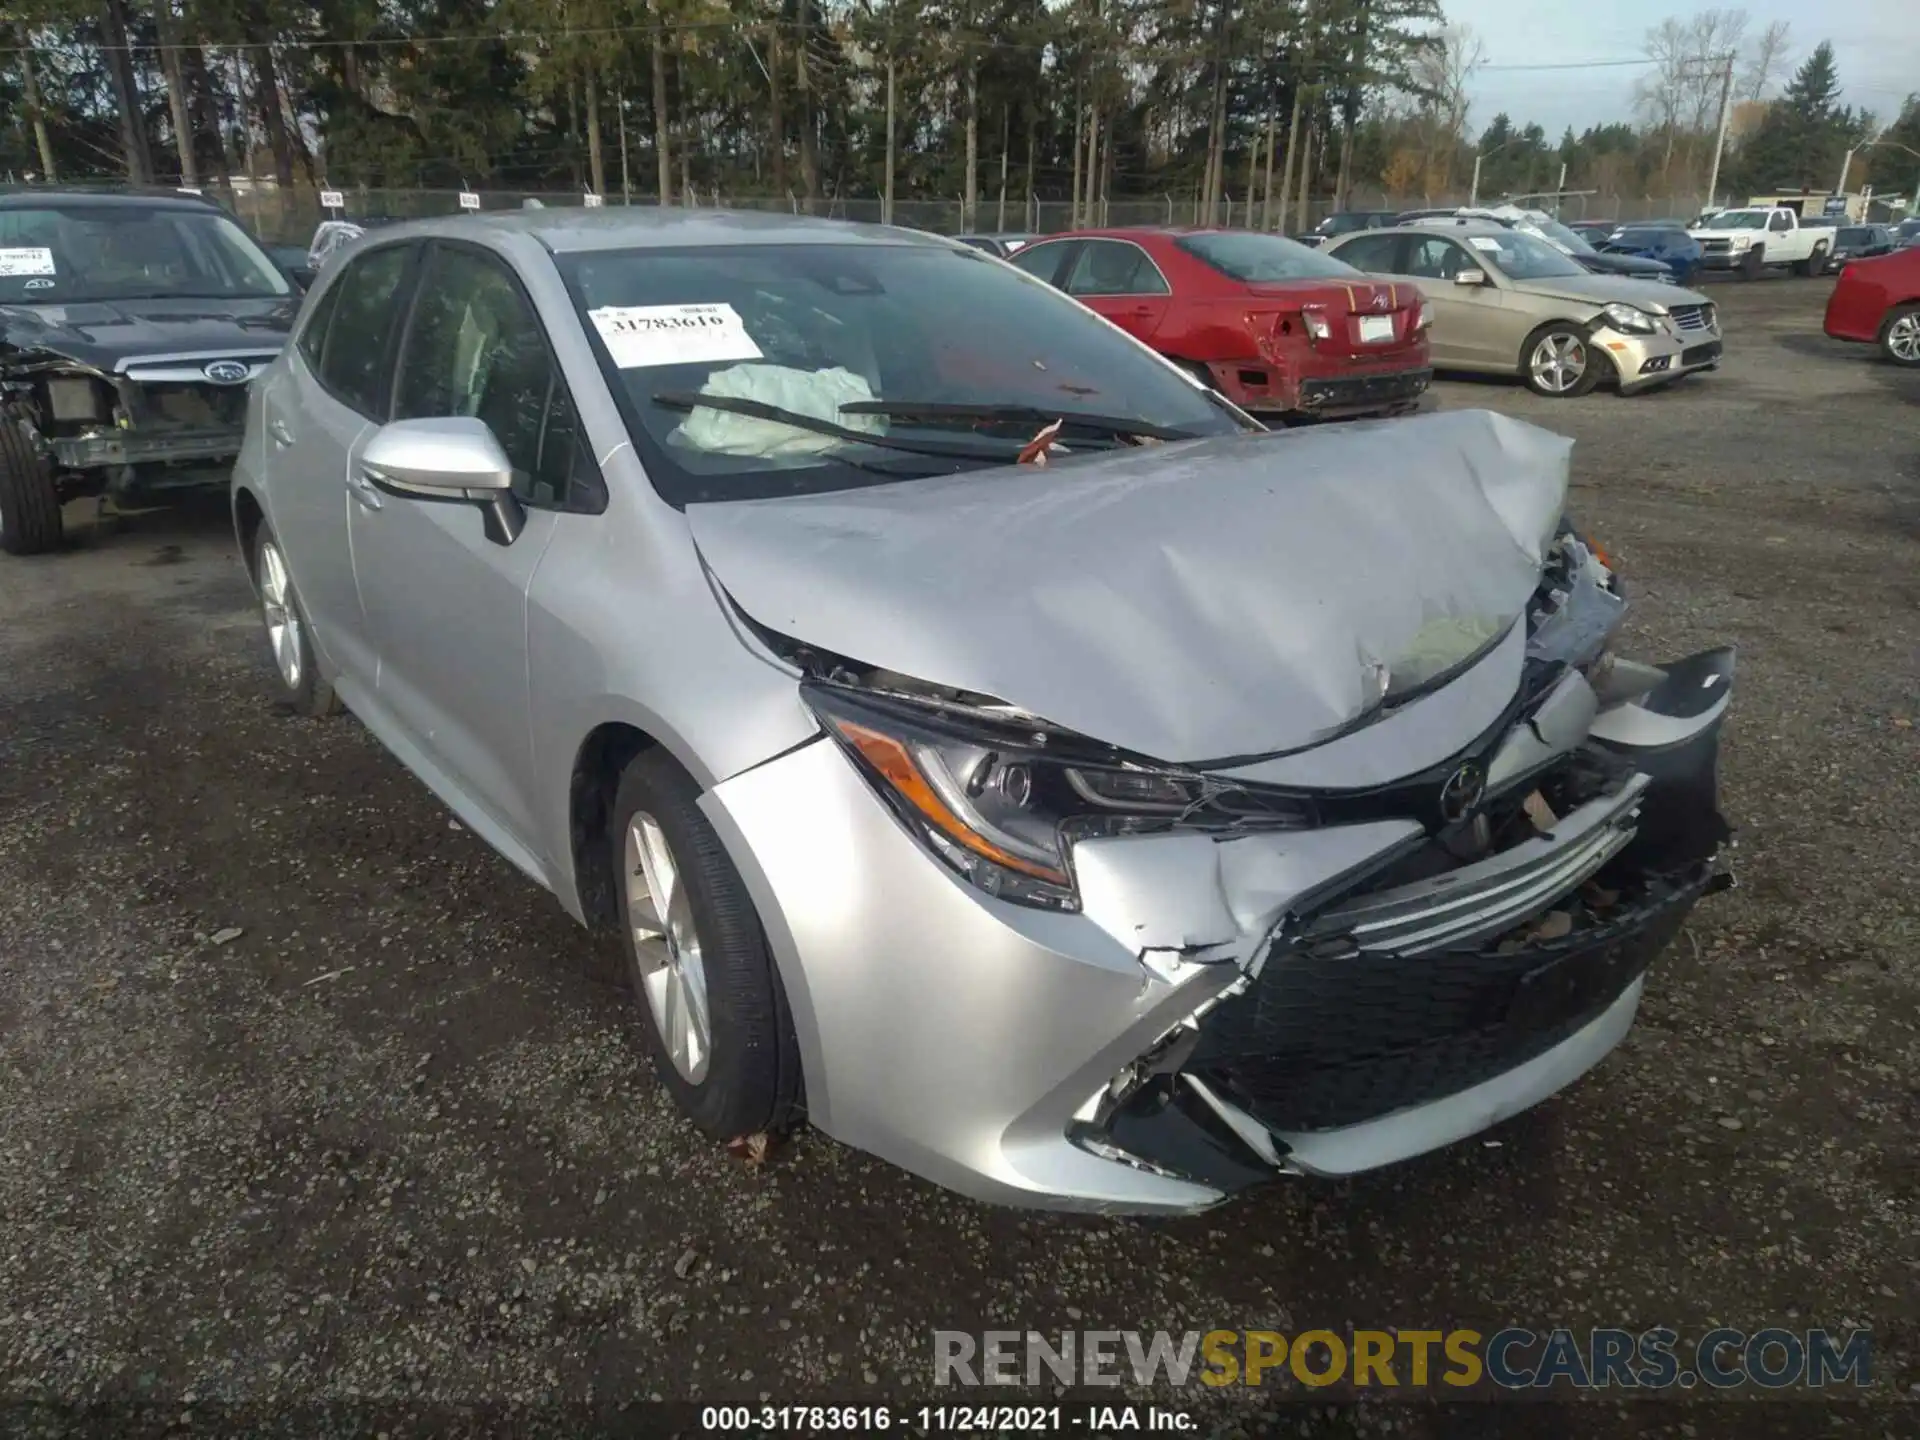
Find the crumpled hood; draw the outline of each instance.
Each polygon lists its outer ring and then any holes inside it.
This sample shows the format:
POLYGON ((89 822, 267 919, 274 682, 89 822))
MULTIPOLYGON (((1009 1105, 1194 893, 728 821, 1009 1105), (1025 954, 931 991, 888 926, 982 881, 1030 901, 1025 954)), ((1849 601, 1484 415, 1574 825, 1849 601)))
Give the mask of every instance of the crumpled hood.
POLYGON ((151 355, 272 350, 283 344, 298 308, 299 296, 269 298, 209 299, 176 298, 0 305, 0 341, 23 350, 44 350, 111 373, 122 361, 151 355))
POLYGON ((845 657, 938 684, 989 694, 1087 736, 1163 761, 1195 763, 1299 749, 1340 731, 1377 703, 1381 665, 1407 673, 1465 656, 1523 612, 1562 512, 1572 441, 1490 412, 1465 410, 1390 422, 1225 437, 1088 456, 1035 469, 1002 468, 813 496, 692 505, 686 512, 696 546, 720 584, 758 624, 845 657))

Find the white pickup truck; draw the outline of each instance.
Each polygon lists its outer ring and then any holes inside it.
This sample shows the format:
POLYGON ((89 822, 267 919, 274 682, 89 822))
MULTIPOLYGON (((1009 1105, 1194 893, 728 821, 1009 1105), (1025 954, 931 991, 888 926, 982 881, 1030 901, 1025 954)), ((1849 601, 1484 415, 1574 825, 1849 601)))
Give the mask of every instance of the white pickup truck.
POLYGON ((1804 222, 1792 208, 1735 208, 1716 213, 1687 232, 1701 244, 1703 268, 1736 270, 1745 278, 1755 278, 1766 268, 1791 266, 1798 275, 1817 275, 1823 272, 1835 235, 1834 226, 1804 222))

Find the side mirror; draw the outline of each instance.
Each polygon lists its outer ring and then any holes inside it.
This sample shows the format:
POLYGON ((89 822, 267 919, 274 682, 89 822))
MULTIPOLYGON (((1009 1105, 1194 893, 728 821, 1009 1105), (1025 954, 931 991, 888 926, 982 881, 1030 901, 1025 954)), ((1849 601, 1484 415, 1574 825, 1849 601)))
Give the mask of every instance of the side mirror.
POLYGON ((1459 286, 1466 287, 1479 287, 1486 286, 1489 282, 1489 277, 1484 270, 1476 268, 1463 269, 1454 276, 1454 283, 1459 286))
POLYGON ((512 543, 524 525, 525 513, 511 492, 513 476, 512 464, 487 424, 471 416, 398 420, 378 429, 362 451, 359 467, 366 481, 380 490, 404 499, 478 504, 485 513, 488 538, 502 544, 512 543))

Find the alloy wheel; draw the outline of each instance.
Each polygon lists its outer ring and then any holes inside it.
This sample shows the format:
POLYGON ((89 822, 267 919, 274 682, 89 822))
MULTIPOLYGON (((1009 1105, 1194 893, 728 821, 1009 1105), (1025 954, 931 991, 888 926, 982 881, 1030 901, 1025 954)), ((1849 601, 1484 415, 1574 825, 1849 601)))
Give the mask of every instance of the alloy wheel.
POLYGON ((1557 332, 1543 337, 1532 353, 1529 366, 1533 377, 1542 389, 1555 394, 1565 394, 1576 386, 1585 374, 1588 361, 1585 343, 1575 336, 1564 332, 1557 332))
POLYGON ((283 557, 276 544, 269 540, 261 545, 259 557, 261 601, 265 626, 278 670, 288 690, 298 690, 303 675, 301 622, 292 598, 290 577, 283 557))
POLYGON ((706 976, 700 937, 693 920, 690 898, 675 857, 656 819, 642 810, 630 819, 624 843, 626 898, 636 976, 670 1060, 681 1077, 690 1084, 700 1084, 707 1074, 712 1045, 706 976))
POLYGON ((1890 353, 1903 363, 1914 364, 1920 363, 1920 312, 1911 312, 1898 317, 1889 325, 1885 343, 1890 353))

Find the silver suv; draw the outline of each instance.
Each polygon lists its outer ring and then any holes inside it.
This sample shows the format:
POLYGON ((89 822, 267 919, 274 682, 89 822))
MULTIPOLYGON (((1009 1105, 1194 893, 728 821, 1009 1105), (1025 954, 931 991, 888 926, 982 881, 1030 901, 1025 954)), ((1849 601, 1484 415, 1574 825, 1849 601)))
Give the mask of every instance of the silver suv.
POLYGON ((1445 1144, 1540 1100, 1600 1060, 1632 1023, 1647 966, 1716 875, 1715 756, 1733 659, 1719 650, 1661 669, 1614 660, 1605 647, 1624 606, 1609 564, 1562 521, 1569 443, 1481 411, 1271 435, 1102 318, 989 255, 909 232, 710 212, 552 211, 427 222, 366 235, 322 276, 284 356, 254 389, 233 500, 285 706, 315 716, 345 705, 478 834, 585 923, 619 929, 661 1081, 704 1132, 729 1140, 810 1120, 827 1133, 969 1193, 1011 1203, 1162 1213, 1197 1210, 1276 1172, 1351 1173, 1445 1144))

